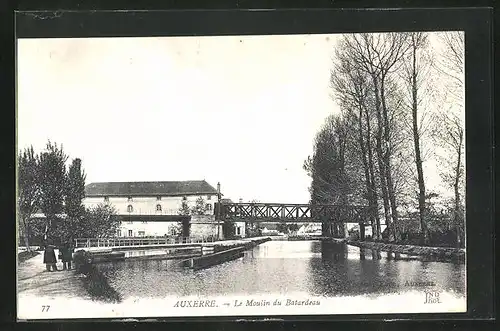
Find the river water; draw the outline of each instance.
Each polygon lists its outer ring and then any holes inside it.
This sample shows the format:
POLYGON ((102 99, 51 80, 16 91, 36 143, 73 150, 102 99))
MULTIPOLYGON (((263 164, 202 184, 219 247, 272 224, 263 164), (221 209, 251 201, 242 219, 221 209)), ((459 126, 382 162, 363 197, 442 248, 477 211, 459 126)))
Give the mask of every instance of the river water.
POLYGON ((160 298, 172 296, 277 295, 285 295, 289 293, 298 293, 303 295, 327 297, 365 295, 378 295, 411 292, 423 288, 450 293, 460 297, 465 296, 465 265, 441 262, 425 262, 417 260, 400 260, 388 259, 386 254, 382 253, 381 259, 373 258, 372 251, 364 250, 364 259, 360 254, 359 248, 338 243, 317 241, 269 241, 246 252, 242 258, 206 269, 195 271, 183 268, 177 260, 157 260, 113 262, 98 264, 98 269, 106 276, 111 286, 124 298, 160 298))

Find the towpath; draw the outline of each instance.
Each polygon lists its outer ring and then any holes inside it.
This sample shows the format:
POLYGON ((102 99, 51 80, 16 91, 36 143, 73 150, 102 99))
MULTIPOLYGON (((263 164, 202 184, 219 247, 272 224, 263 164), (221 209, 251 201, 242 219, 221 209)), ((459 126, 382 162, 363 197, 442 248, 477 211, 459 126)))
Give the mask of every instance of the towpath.
MULTIPOLYGON (((43 261, 43 251, 40 254, 18 264, 17 275, 18 283, 18 296, 43 296, 56 297, 60 296, 69 297, 87 297, 86 292, 78 278, 82 276, 76 275, 75 269, 71 270, 62 271, 62 262, 56 264, 59 271, 55 272, 50 272, 46 271, 43 261)), ((58 256, 58 250, 54 253, 58 256)))

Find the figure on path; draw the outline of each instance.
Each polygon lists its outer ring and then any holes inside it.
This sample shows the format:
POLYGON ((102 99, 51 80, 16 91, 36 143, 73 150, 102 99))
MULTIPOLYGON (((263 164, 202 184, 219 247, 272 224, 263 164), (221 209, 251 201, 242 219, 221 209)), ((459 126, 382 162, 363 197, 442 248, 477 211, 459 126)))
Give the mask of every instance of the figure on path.
POLYGON ((63 270, 71 270, 72 264, 73 247, 72 246, 69 242, 65 242, 62 247, 61 250, 61 259, 63 263, 63 270))
POLYGON ((57 271, 56 262, 57 262, 55 253, 54 248, 55 248, 53 245, 47 244, 45 246, 43 262, 46 266, 46 270, 49 271, 57 271))

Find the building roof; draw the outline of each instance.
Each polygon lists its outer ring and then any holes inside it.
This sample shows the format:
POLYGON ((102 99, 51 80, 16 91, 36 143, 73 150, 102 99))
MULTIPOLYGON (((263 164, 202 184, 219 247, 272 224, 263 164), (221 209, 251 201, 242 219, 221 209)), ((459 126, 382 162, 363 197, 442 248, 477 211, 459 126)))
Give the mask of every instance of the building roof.
POLYGON ((115 196, 168 196, 191 195, 213 194, 217 194, 217 190, 204 180, 199 181, 172 181, 150 182, 97 182, 86 185, 85 190, 86 197, 115 196))

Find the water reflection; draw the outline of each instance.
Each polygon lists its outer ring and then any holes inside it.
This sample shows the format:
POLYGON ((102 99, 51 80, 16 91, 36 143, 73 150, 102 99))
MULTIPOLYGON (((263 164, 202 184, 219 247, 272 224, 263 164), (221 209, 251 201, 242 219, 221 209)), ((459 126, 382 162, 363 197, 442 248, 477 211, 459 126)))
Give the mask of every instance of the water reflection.
POLYGON ((432 283, 434 289, 464 293, 465 284, 464 265, 438 262, 426 262, 388 259, 385 254, 327 241, 271 241, 258 246, 244 254, 242 258, 203 270, 194 271, 184 268, 179 260, 156 260, 130 261, 99 264, 99 268, 108 278, 111 285, 125 297, 164 297, 170 295, 278 294, 297 293, 332 296, 340 295, 373 294, 422 290, 423 285, 432 283))

